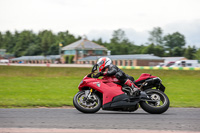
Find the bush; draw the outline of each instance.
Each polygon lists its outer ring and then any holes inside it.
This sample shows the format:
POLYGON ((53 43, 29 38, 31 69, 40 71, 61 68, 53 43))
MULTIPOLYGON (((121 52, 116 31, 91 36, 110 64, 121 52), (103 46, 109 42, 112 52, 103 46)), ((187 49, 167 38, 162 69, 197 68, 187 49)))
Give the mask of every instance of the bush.
POLYGON ((70 64, 74 62, 73 61, 74 55, 69 55, 68 60, 69 65, 70 64))
POLYGON ((69 57, 68 55, 64 55, 64 62, 67 63, 68 63, 69 57))

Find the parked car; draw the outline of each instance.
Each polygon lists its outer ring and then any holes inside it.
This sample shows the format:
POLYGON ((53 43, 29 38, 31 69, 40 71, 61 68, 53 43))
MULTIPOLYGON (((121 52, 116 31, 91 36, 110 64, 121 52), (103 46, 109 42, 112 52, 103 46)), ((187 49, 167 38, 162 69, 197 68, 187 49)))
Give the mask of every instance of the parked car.
POLYGON ((1 58, 0 63, 9 63, 9 60, 5 59, 2 59, 1 58))
POLYGON ((172 66, 169 67, 200 67, 200 64, 198 64, 198 60, 184 60, 180 61, 176 61, 172 66))
POLYGON ((175 62, 170 62, 166 63, 161 63, 158 65, 156 66, 159 67, 169 67, 175 64, 175 62))

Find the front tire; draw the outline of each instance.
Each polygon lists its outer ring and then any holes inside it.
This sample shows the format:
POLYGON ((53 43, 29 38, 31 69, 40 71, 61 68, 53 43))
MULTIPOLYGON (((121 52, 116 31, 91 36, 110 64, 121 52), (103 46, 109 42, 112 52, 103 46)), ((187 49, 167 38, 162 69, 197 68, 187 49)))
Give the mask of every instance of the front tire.
POLYGON ((163 94, 165 93, 159 90, 153 89, 147 89, 149 90, 145 90, 145 91, 150 98, 155 101, 158 101, 156 102, 152 102, 144 101, 140 102, 140 105, 142 109, 149 113, 154 114, 159 114, 163 113, 168 110, 170 103, 168 98, 166 94, 163 94))
POLYGON ((86 97, 85 92, 86 91, 80 91, 74 96, 73 101, 73 103, 76 109, 80 111, 80 112, 87 113, 94 113, 100 110, 101 106, 101 101, 99 97, 95 94, 94 93, 92 94, 91 95, 89 99, 86 97))

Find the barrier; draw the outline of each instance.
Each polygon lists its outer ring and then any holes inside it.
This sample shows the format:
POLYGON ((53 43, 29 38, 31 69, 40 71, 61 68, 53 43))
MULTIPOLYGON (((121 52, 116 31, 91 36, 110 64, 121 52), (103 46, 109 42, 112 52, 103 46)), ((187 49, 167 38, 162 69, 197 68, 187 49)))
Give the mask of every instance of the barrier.
POLYGON ((155 67, 141 66, 117 66, 121 69, 139 69, 154 70, 200 70, 200 67, 155 67))
MULTIPOLYGON (((198 70, 196 71, 200 70, 200 67, 157 67, 141 66, 117 66, 121 69, 139 69, 154 70, 198 70)), ((30 66, 34 67, 32 66, 47 67, 81 67, 90 68, 93 66, 90 64, 15 64, 11 63, 5 64, 6 63, 2 64, 0 62, 0 65, 15 66, 30 66)))
POLYGON ((25 66, 30 67, 28 66, 33 67, 81 67, 85 68, 83 67, 88 68, 92 68, 92 65, 90 64, 49 64, 51 63, 43 64, 24 64, 10 63, 9 64, 5 63, 0 63, 0 66, 25 66))

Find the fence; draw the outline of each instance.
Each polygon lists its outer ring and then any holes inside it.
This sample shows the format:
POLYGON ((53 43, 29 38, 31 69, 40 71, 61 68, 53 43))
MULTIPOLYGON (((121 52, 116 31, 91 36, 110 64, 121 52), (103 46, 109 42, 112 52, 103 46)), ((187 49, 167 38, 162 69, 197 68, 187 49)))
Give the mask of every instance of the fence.
MULTIPOLYGON (((139 69, 154 70, 196 70, 196 71, 200 70, 200 67, 156 67, 140 66, 117 66, 121 69, 139 69)), ((9 63, 1 64, 0 62, 0 65, 16 66, 35 66, 46 67, 44 66, 51 67, 81 67, 92 68, 92 65, 88 64, 47 64, 49 63, 45 64, 17 64, 9 63)))
POLYGON ((200 70, 200 67, 155 67, 141 66, 117 66, 121 69, 145 69, 149 70, 147 69, 152 70, 200 70))

